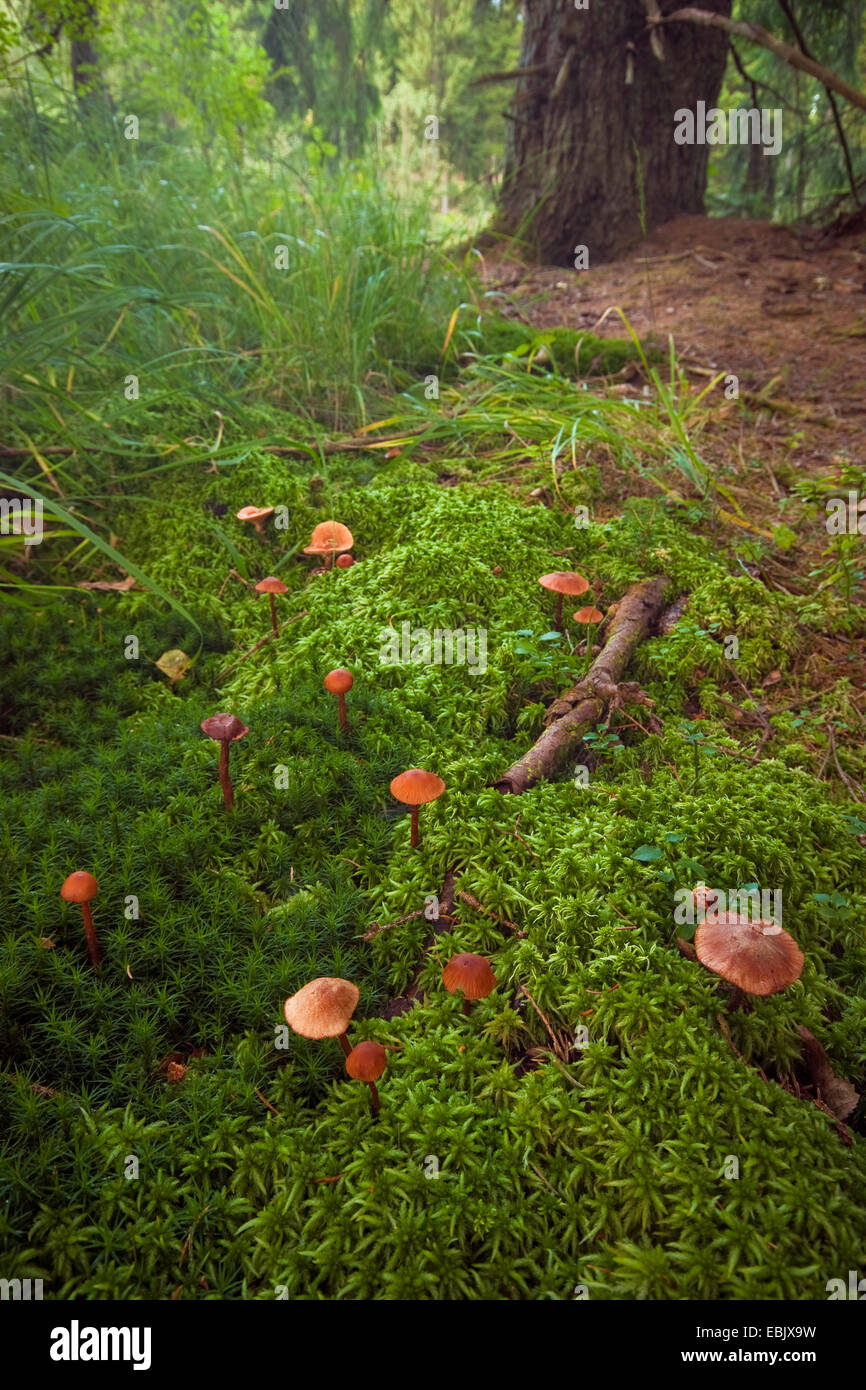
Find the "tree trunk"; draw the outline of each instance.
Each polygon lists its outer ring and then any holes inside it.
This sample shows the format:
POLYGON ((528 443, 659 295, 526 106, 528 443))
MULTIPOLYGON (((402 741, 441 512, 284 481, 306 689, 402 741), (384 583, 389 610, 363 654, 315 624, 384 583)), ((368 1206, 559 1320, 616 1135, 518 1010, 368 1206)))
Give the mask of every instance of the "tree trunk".
POLYGON ((70 66, 75 96, 79 103, 85 106, 93 106, 104 101, 106 94, 102 79, 98 52, 94 41, 98 26, 97 10, 95 3, 87 3, 80 9, 76 9, 74 17, 70 24, 70 66))
MULTIPOLYGON (((702 212, 709 152, 707 144, 679 145, 674 142, 675 112, 682 107, 695 111, 698 100, 713 106, 723 78, 728 42, 724 32, 686 25, 647 28, 648 14, 676 10, 676 0, 590 0, 588 9, 577 9, 573 0, 526 0, 520 67, 534 70, 514 83, 500 210, 493 231, 519 238, 532 254, 549 263, 575 266, 576 247, 587 246, 589 265, 610 259, 642 238, 642 218, 647 231, 679 214, 702 212)), ((729 17, 732 0, 706 0, 705 9, 729 17)))

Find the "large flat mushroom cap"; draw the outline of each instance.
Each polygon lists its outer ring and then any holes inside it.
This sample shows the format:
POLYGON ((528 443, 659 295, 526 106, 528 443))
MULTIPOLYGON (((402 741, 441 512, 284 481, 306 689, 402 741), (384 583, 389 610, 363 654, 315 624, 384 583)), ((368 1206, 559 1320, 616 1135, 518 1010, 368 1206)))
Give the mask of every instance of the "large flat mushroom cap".
POLYGON ((423 769, 413 768, 398 775, 390 782, 390 789, 393 796, 406 805, 415 806, 427 803, 438 798, 446 789, 445 784, 437 775, 423 769))
POLYGON ((694 941, 696 952, 701 963, 748 994, 766 996, 786 988, 800 977, 804 964, 804 955, 792 936, 769 921, 753 920, 742 914, 717 914, 697 927, 694 941), (765 935, 765 928, 773 930, 765 935))
POLYGON ((453 956, 444 969, 442 979, 446 989, 451 993, 461 990, 467 1000, 474 1000, 487 997, 497 985, 496 977, 489 962, 485 957, 472 953, 464 953, 453 956))
POLYGON ((333 520, 328 520, 317 525, 313 530, 309 545, 303 549, 305 554, 323 554, 350 551, 354 543, 351 531, 344 525, 333 520))
POLYGON ((274 513, 274 507, 266 507, 262 508, 250 505, 242 508, 236 513, 236 518, 244 522, 249 521, 255 522, 264 520, 274 513))
POLYGON ((294 1031, 302 1036, 313 1039, 338 1036, 344 1032, 359 1001, 359 989, 351 982, 338 977, 319 977, 303 987, 294 995, 284 1002, 284 1015, 288 1024, 294 1031))
POLYGON ((98 887, 96 878, 86 871, 75 871, 67 877, 60 889, 60 895, 65 901, 78 904, 91 901, 97 895, 98 887))
POLYGON ((538 582, 544 587, 554 592, 566 595, 575 596, 585 593, 590 587, 589 581, 579 574, 572 572, 553 572, 540 577, 538 582))
POLYGON ((258 582, 255 586, 256 591, 262 593, 268 593, 283 594, 288 592, 288 586, 276 576, 267 576, 258 582))

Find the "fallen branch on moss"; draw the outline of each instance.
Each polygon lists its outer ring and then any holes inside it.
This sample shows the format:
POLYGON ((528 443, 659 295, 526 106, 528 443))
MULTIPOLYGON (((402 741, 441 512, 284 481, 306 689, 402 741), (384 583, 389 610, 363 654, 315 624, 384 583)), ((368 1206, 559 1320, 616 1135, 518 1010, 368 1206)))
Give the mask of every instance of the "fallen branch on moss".
POLYGON ((541 779, 553 776, 567 761, 583 738, 608 713, 625 703, 653 704, 635 682, 620 684, 620 678, 636 649, 655 627, 661 615, 667 580, 663 575, 632 586, 618 603, 609 627, 605 645, 580 682, 562 694, 548 709, 545 716, 546 730, 527 753, 507 770, 492 786, 503 794, 521 794, 541 779))

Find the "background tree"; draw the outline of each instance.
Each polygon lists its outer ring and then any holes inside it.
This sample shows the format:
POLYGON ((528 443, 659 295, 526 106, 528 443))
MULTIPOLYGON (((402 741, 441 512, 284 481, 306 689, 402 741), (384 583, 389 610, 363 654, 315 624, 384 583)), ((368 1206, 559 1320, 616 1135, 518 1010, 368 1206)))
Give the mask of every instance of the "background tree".
MULTIPOLYGON (((527 0, 520 64, 526 75, 516 81, 511 103, 506 163, 497 229, 522 240, 534 254, 551 263, 573 265, 576 244, 586 244, 593 260, 610 258, 639 239, 642 227, 650 228, 678 214, 702 211, 709 147, 674 144, 674 112, 703 100, 712 106, 720 90, 726 62, 727 37, 715 31, 682 24, 654 37, 647 28, 648 0, 614 0, 579 11, 571 0, 527 0)), ((707 0, 706 9, 729 16, 731 0, 707 0)), ((678 0, 663 0, 662 13, 678 8, 678 0)))

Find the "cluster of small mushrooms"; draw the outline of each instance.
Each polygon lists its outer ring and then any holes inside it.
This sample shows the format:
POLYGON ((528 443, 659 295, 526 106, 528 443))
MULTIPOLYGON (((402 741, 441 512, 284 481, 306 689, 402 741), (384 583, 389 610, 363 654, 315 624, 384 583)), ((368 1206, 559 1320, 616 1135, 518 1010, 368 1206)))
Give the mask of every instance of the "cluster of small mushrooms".
MULTIPOLYGON (((346 1032, 359 1000, 359 990, 352 982, 338 977, 319 977, 310 982, 285 1001, 283 1010, 286 1021, 295 1033, 306 1038, 318 1040, 336 1037, 344 1053, 346 1072, 350 1078, 364 1082, 369 1086, 372 1113, 377 1116, 381 1105, 376 1084, 387 1068, 387 1049, 375 1040, 364 1040, 352 1047, 346 1032)), ((483 956, 462 952, 452 957, 442 972, 442 982, 450 994, 462 993, 464 1014, 469 1014, 474 1001, 488 996, 496 986, 497 981, 489 961, 483 956)))
MULTIPOLYGON (((740 1008, 745 995, 766 996, 785 989, 800 977, 805 957, 793 937, 775 923, 715 910, 718 894, 701 883, 692 892, 700 920, 695 932, 694 950, 700 963, 732 985, 731 1008, 740 1008)), ((321 977, 313 980, 284 1002, 284 1017, 294 1032, 309 1039, 337 1038, 344 1052, 347 1075, 369 1085, 372 1113, 378 1115, 380 1104, 376 1083, 387 1069, 387 1048, 373 1040, 364 1040, 352 1047, 346 1032, 359 1000, 359 989, 343 978, 321 977)), ((487 997, 498 984, 488 958, 472 953, 458 953, 449 960, 442 973, 443 986, 452 994, 461 994, 463 1013, 469 1014, 474 1001, 487 997)), ((412 767, 390 781, 391 795, 411 809, 411 848, 420 845, 419 807, 440 798, 447 786, 435 773, 412 767)), ((220 744, 218 774, 226 809, 231 812, 235 796, 229 770, 229 745, 245 737, 250 729, 233 713, 218 713, 202 721, 201 730, 220 744)), ((317 525, 303 553, 323 559, 325 571, 352 567, 353 536, 346 526, 330 519, 317 525)), ((99 885, 88 871, 71 873, 60 889, 63 900, 81 905, 89 960, 96 967, 101 958, 90 907, 99 885)), ((591 589, 588 580, 575 572, 554 572, 540 577, 539 584, 557 595, 554 622, 561 627, 564 598, 581 596, 591 589)), ((355 683, 351 671, 340 666, 324 676, 324 689, 336 696, 339 726, 343 734, 349 729, 345 696, 355 683)), ((256 592, 269 594, 273 633, 279 635, 275 599, 289 588, 276 576, 268 576, 254 585, 256 592)), ((251 524, 259 535, 275 508, 246 506, 236 514, 239 521, 251 524)), ((587 627, 586 650, 590 651, 589 628, 603 622, 603 615, 593 604, 573 613, 574 621, 587 627)))

